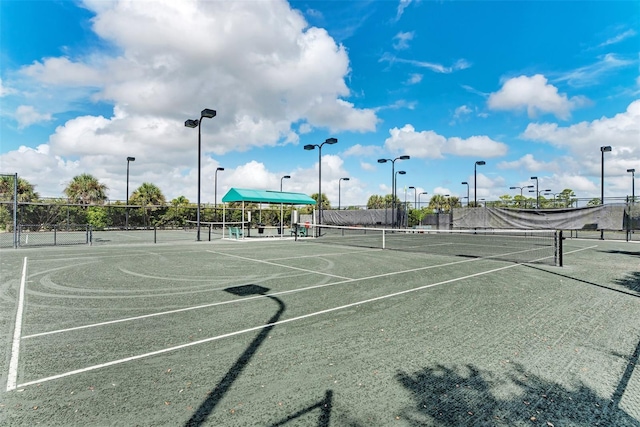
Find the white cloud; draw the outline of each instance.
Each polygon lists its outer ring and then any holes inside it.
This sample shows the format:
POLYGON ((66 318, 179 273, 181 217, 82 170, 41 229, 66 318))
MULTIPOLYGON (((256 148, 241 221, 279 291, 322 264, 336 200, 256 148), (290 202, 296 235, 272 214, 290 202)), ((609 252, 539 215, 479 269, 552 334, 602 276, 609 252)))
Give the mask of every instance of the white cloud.
POLYGON ((586 99, 582 97, 573 97, 569 99, 566 94, 559 94, 556 87, 548 83, 547 79, 542 75, 538 74, 531 77, 525 76, 521 76, 509 79, 505 82, 500 90, 491 94, 487 103, 489 108, 495 110, 519 110, 526 109, 530 118, 536 117, 540 113, 545 114, 550 113, 561 119, 566 120, 570 118, 572 110, 585 104, 586 99))
POLYGON ((399 3, 397 8, 397 12, 395 20, 398 21, 401 17, 403 15, 404 11, 412 2, 412 0, 399 0, 399 3))
POLYGON ((37 112, 33 106, 21 105, 16 110, 14 117, 18 124, 18 129, 23 129, 27 127, 37 123, 51 121, 53 116, 49 113, 41 113, 37 112))
POLYGON ((412 40, 414 36, 414 32, 400 32, 394 36, 393 48, 397 50, 403 50, 409 48, 409 44, 408 42, 412 40))
POLYGON ((640 162, 640 99, 630 103, 625 112, 617 114, 611 118, 605 117, 588 122, 582 122, 562 128, 555 123, 530 123, 520 137, 528 140, 547 143, 570 152, 576 164, 563 163, 563 168, 567 173, 586 174, 593 176, 599 175, 601 167, 601 146, 612 146, 612 152, 607 153, 607 165, 614 174, 623 174, 626 169, 636 167, 640 162))
POLYGON ((11 88, 4 85, 3 82, 2 78, 0 78, 0 97, 3 97, 12 94, 16 93, 16 90, 11 88))
POLYGON ((637 33, 634 29, 629 29, 615 36, 608 39, 604 42, 597 46, 599 47, 610 46, 608 45, 616 44, 630 37, 634 37, 637 33))
POLYGON ((408 80, 407 80, 406 84, 411 85, 413 85, 421 82, 423 78, 423 75, 418 73, 414 73, 410 75, 408 80))
POLYGON ((456 108, 454 112, 454 118, 458 119, 459 118, 465 115, 472 113, 472 111, 468 106, 464 105, 461 106, 456 108))
POLYGON ((400 63, 405 63, 422 68, 426 68, 434 72, 439 73, 448 74, 471 67, 471 64, 467 60, 463 59, 458 60, 450 66, 446 66, 441 64, 424 61, 413 60, 398 58, 390 54, 385 54, 380 58, 379 62, 400 63))
POLYGON ((373 164, 365 162, 360 162, 360 166, 362 170, 369 171, 374 171, 376 170, 376 166, 373 164))
POLYGON ((500 169, 525 170, 525 171, 534 172, 554 170, 557 170, 558 168, 556 163, 543 162, 536 160, 532 154, 527 154, 516 160, 512 161, 503 161, 498 163, 497 166, 500 169))
POLYGON ((558 77, 553 79, 556 82, 565 82, 574 87, 583 87, 596 84, 601 83, 601 77, 608 72, 621 68, 624 68, 638 63, 638 61, 634 61, 622 59, 613 54, 606 54, 596 63, 581 67, 563 74, 558 77))
MULTIPOLYGON (((22 75, 33 88, 42 85, 71 88, 92 86, 93 100, 111 102, 128 117, 119 123, 123 134, 135 134, 134 120, 152 115, 166 121, 181 122, 190 117, 195 118, 202 106, 218 110, 218 115, 205 131, 223 143, 216 146, 216 153, 297 140, 292 129, 292 123, 306 122, 303 132, 319 126, 334 131, 374 131, 378 119, 372 109, 361 109, 344 99, 352 94, 344 81, 350 71, 347 51, 330 37, 324 29, 308 26, 301 14, 284 1, 256 2, 178 2, 164 0, 151 2, 101 1, 87 0, 85 6, 94 12, 93 29, 98 36, 112 44, 117 56, 97 51, 78 59, 48 58, 23 68, 22 75)), ((87 91, 80 91, 78 96, 87 96, 87 91)), ((108 133, 112 128, 106 127, 101 130, 108 133)))
POLYGON ((407 154, 419 158, 442 158, 446 154, 452 154, 458 156, 476 156, 481 155, 487 158, 501 156, 507 153, 507 148, 506 144, 495 141, 486 136, 474 136, 464 139, 457 137, 447 138, 430 130, 426 131, 416 131, 412 125, 408 124, 401 128, 393 128, 389 131, 391 136, 385 140, 384 148, 393 153, 407 154))

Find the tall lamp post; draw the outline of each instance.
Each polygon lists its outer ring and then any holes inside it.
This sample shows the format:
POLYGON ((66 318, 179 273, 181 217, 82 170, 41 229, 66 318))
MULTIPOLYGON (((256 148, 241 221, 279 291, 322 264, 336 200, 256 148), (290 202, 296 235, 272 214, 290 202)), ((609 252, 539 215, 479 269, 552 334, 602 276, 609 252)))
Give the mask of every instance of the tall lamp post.
MULTIPOLYGON (((284 234, 283 225, 283 203, 281 203, 281 207, 280 226, 280 232, 281 238, 284 234)), ((289 179, 292 177, 289 175, 285 175, 281 177, 280 184, 280 190, 281 194, 283 190, 283 180, 285 179, 289 179)))
POLYGON ((533 185, 530 185, 526 186, 514 186, 508 187, 513 190, 516 189, 520 189, 521 197, 520 203, 522 206, 523 200, 523 189, 526 188, 534 188, 534 186, 533 185))
POLYGON ((635 168, 631 168, 633 169, 627 169, 627 173, 628 172, 632 174, 632 193, 631 204, 634 204, 635 202, 635 168))
MULTIPOLYGON (((322 203, 321 180, 321 159, 322 147, 326 144, 335 144, 338 142, 337 138, 327 138, 324 143, 318 144, 308 144, 304 146, 304 150, 313 150, 317 147, 319 151, 319 163, 318 167, 319 171, 319 179, 318 202, 319 208, 318 206, 319 211, 318 216, 318 225, 322 225, 322 203)), ((320 230, 318 227, 318 236, 320 230)))
POLYGON ((467 202, 467 207, 469 204, 469 191, 470 193, 469 189, 469 185, 468 182, 464 181, 466 182, 461 182, 462 185, 466 185, 467 187, 467 198, 466 196, 467 202))
MULTIPOLYGON (((604 153, 607 152, 611 152, 612 148, 611 146, 602 146, 600 147, 601 155, 601 205, 604 205, 604 153)), ((604 240, 604 232, 602 228, 601 231, 600 240, 604 240)))
POLYGON ((534 192, 536 193, 536 197, 538 206, 539 206, 539 199, 540 193, 545 192, 551 192, 551 189, 546 189, 544 190, 529 190, 529 192, 534 192))
POLYGON ((339 178, 339 207, 338 205, 339 211, 341 208, 341 181, 349 181, 350 179, 349 177, 339 178))
POLYGON ((417 209, 417 190, 415 186, 410 186, 407 188, 415 190, 414 191, 414 208, 417 209))
POLYGON ((420 200, 420 196, 423 194, 428 195, 428 192, 421 192, 418 196, 418 201, 419 205, 421 203, 420 200))
POLYGON ((217 220, 218 215, 217 214, 217 175, 219 171, 223 171, 226 170, 222 167, 217 167, 217 168, 214 175, 214 214, 217 220))
POLYGON ((126 205, 127 205, 125 213, 125 226, 126 230, 128 230, 129 208, 128 206, 129 202, 129 163, 133 161, 135 161, 135 157, 127 157, 127 166, 126 187, 126 205))
MULTIPOLYGON (((404 175, 406 174, 406 171, 401 170, 403 171, 401 171, 395 171, 394 182, 394 190, 393 188, 394 196, 394 201, 395 203, 395 198, 397 194, 397 174, 404 175)), ((405 205, 406 203, 406 191, 405 193, 405 205)), ((394 216, 393 220, 395 221, 396 219, 394 216)), ((398 227, 400 227, 400 224, 398 224, 398 227)), ((392 212, 393 214, 393 209, 392 212)))
POLYGON ((197 196, 197 236, 196 240, 200 242, 200 232, 201 226, 200 222, 201 204, 201 123, 203 118, 211 118, 215 117, 217 113, 216 110, 208 109, 206 108, 201 111, 200 119, 189 119, 185 121, 185 126, 191 128, 198 128, 198 173, 197 196))
POLYGON ((481 166, 486 164, 486 162, 481 160, 482 161, 476 161, 474 167, 474 207, 477 207, 477 166, 481 166))
POLYGON ((535 187, 537 196, 536 199, 536 209, 538 209, 540 208, 539 204, 539 200, 538 183, 538 178, 537 176, 533 176, 529 178, 532 180, 535 180, 536 184, 535 187))
POLYGON ((396 199, 396 189, 395 180, 396 176, 395 171, 395 160, 406 160, 410 159, 410 155, 403 155, 392 159, 378 159, 377 162, 382 163, 391 162, 392 164, 392 213, 391 211, 392 217, 392 227, 395 227, 395 222, 394 211, 396 199))

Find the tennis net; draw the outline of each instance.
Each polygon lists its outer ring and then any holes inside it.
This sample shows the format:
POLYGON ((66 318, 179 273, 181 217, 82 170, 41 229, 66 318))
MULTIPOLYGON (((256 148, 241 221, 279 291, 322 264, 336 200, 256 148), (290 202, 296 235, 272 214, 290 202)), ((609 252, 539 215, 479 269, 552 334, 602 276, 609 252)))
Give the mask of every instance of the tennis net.
POLYGON ((562 266, 562 232, 554 230, 507 230, 501 229, 463 230, 395 229, 322 225, 312 225, 308 235, 315 236, 314 242, 370 248, 386 249, 463 257, 496 259, 519 263, 535 263, 562 266))

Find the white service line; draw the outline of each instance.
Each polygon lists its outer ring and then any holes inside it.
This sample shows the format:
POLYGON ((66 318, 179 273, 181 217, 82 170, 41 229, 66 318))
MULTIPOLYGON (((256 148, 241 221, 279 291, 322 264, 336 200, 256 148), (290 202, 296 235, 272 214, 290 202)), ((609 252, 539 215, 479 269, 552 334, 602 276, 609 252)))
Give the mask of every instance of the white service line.
POLYGON ((243 260, 255 262, 279 267, 292 269, 312 274, 316 274, 323 275, 340 279, 345 280, 354 280, 351 278, 345 277, 322 272, 315 271, 297 267, 281 264, 276 263, 268 261, 245 257, 242 256, 207 250, 207 252, 219 255, 242 259, 243 260))
POLYGON ((506 266, 440 282, 368 299, 311 313, 245 329, 176 346, 138 355, 116 360, 101 364, 95 365, 80 369, 20 384, 18 387, 24 387, 37 384, 78 374, 124 363, 131 361, 166 353, 238 335, 304 319, 377 301, 437 286, 471 278, 519 266, 522 264, 511 264, 506 266))
POLYGON ((20 285, 18 300, 18 305, 16 315, 14 334, 13 338, 7 383, 7 392, 16 389, 17 375, 18 369, 19 353, 21 338, 22 321, 24 306, 25 289, 26 283, 27 261, 27 257, 25 257, 23 263, 23 268, 20 285))
MULTIPOLYGON (((102 326, 120 323, 171 314, 235 303, 239 303, 260 298, 265 298, 265 296, 259 295, 258 296, 248 297, 226 301, 206 304, 178 309, 126 318, 108 321, 63 329, 44 332, 23 336, 22 339, 34 338, 36 337, 68 332, 102 326)), ((483 258, 471 258, 462 260, 404 270, 385 273, 353 279, 345 279, 341 281, 316 285, 284 291, 277 292, 269 294, 271 296, 277 296, 317 289, 332 286, 361 281, 386 277, 444 267, 483 260, 483 258)), ((572 253, 597 247, 593 246, 565 253, 572 253)), ((288 267, 287 266, 275 263, 270 263, 277 266, 288 267)), ((326 274, 312 271, 302 270, 302 271, 321 274, 326 274)), ((245 258, 248 260, 262 262, 264 261, 245 258)), ((211 251, 207 251, 217 254, 219 252, 211 251)))

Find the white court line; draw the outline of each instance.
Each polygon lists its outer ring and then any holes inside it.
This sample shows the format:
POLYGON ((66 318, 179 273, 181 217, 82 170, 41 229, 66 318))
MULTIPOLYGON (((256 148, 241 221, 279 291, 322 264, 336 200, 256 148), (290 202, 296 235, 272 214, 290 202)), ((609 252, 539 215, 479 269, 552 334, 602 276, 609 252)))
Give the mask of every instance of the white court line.
MULTIPOLYGON (((21 384, 17 387, 24 387, 70 376, 98 369, 169 352, 234 336, 274 326, 308 318, 352 307, 405 294, 467 279, 523 265, 525 264, 512 264, 507 266, 427 285, 377 297, 296 317, 229 333, 185 344, 113 361, 68 372, 21 384)), ((320 285, 298 290, 293 290, 272 294, 270 296, 280 295, 299 291, 309 289, 335 285, 341 283, 351 282, 380 277, 388 276, 443 266, 475 261, 481 258, 476 259, 466 260, 435 266, 431 266, 413 269, 401 272, 387 273, 360 279, 352 279, 342 282, 320 285)), ((597 247, 597 245, 568 252, 566 254, 578 252, 597 247)), ((243 301, 260 297, 264 298, 267 296, 257 296, 234 301, 243 301)), ((104 324, 119 322, 105 322, 104 324)))
MULTIPOLYGON (((260 298, 267 298, 259 294, 258 296, 248 297, 226 301, 206 304, 167 311, 132 317, 86 325, 63 329, 44 332, 23 336, 22 339, 32 338, 90 328, 104 326, 131 321, 138 320, 165 315, 218 306, 235 303, 239 303, 260 298)), ((456 261, 448 263, 422 267, 394 272, 384 273, 377 275, 354 279, 348 279, 336 282, 322 284, 284 291, 277 292, 269 294, 271 296, 277 296, 317 289, 337 285, 367 280, 414 272, 430 269, 449 266, 464 263, 477 261, 481 259, 466 259, 461 261, 456 261)))
POLYGON ((214 341, 274 326, 308 318, 373 302, 437 286, 471 278, 519 266, 522 264, 512 264, 506 266, 457 278, 389 294, 360 301, 303 315, 241 330, 184 344, 151 352, 87 367, 48 377, 20 384, 18 387, 24 387, 70 376, 78 374, 124 363, 131 361, 166 353, 189 347, 214 341))
POLYGON ((287 268, 314 274, 319 274, 340 279, 347 280, 354 280, 351 278, 345 277, 322 272, 315 271, 297 267, 286 265, 276 263, 264 260, 260 260, 241 256, 237 255, 218 252, 217 251, 207 250, 206 252, 240 259, 269 265, 276 266, 283 268, 287 268))
MULTIPOLYGON (((150 318, 165 315, 172 314, 235 303, 239 303, 260 298, 266 298, 260 295, 227 301, 206 304, 144 315, 137 316, 91 324, 69 328, 38 333, 24 336, 21 339, 25 339, 68 332, 85 329, 150 318)), ((273 293, 268 295, 277 296, 317 289, 326 287, 379 278, 443 267, 484 260, 481 258, 472 258, 463 260, 399 271, 386 273, 354 279, 346 279, 341 281, 317 285, 273 293)), ((597 247, 598 245, 581 249, 565 253, 567 254, 597 247)), ((312 273, 325 274, 312 271, 302 270, 312 273)), ((274 265, 284 267, 288 266, 272 263, 274 265)), ((249 260, 254 261, 253 259, 247 258, 249 260)), ((218 252, 208 251, 214 253, 218 252)))
POLYGON ((19 355, 21 337, 22 321, 24 306, 24 301, 26 281, 27 261, 27 257, 25 257, 23 263, 23 268, 20 285, 14 333, 7 382, 7 391, 11 391, 17 388, 16 387, 19 355))

